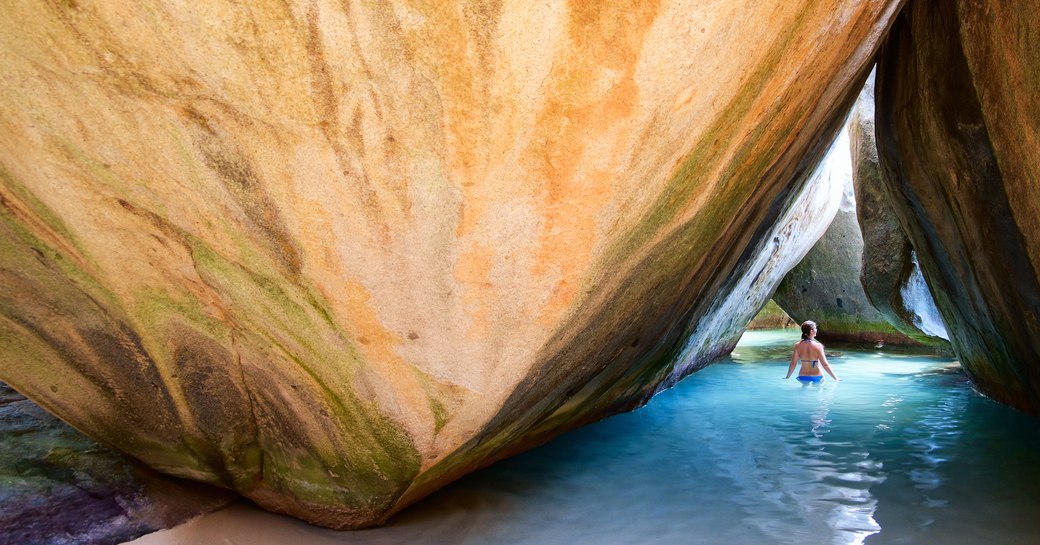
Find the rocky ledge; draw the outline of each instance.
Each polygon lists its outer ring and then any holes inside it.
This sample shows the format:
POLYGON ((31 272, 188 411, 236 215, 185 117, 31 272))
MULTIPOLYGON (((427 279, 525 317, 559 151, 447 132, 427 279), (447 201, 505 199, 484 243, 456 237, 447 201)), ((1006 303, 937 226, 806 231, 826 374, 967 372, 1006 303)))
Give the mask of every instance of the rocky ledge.
POLYGON ((4 384, 0 383, 0 529, 0 542, 21 545, 104 545, 124 542, 156 530, 169 527, 227 504, 235 496, 225 490, 165 476, 93 441, 46 412, 4 384))

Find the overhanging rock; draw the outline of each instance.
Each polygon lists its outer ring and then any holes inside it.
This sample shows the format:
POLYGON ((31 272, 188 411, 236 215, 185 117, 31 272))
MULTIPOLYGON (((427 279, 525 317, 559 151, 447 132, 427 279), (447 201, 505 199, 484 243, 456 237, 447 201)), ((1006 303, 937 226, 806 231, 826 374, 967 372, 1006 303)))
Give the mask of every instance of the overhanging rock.
MULTIPOLYGON (((0 377, 69 423, 163 471, 235 489, 264 507, 337 528, 371 525, 463 473, 642 400, 676 375, 672 362, 724 292, 746 274, 854 99, 875 50, 901 2, 874 0, 683 2, 465 3, 221 2, 155 5, 115 0, 107 2, 11 3, 0 24, 0 355, 0 377), (589 383, 619 374, 601 393, 582 397, 589 383)), ((725 349, 725 331, 695 349, 706 354, 725 349)))

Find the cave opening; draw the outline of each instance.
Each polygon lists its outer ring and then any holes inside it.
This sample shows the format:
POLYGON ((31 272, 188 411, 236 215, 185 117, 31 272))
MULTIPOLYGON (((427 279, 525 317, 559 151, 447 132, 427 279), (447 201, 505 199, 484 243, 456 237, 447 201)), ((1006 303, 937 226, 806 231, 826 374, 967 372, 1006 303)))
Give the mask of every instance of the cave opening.
POLYGON ((893 211, 892 194, 885 186, 876 143, 875 118, 874 74, 872 70, 844 124, 820 164, 814 179, 840 187, 837 206, 826 227, 804 255, 780 280, 768 301, 747 326, 751 329, 762 329, 781 324, 789 327, 811 319, 819 324, 821 340, 833 346, 893 346, 950 352, 946 330, 918 263, 917 255, 893 211))

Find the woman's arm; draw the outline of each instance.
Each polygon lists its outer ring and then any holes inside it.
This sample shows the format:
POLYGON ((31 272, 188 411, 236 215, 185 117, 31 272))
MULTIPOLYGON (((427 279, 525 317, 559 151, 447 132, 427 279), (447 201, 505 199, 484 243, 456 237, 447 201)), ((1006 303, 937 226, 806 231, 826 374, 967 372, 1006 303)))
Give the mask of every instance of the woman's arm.
POLYGON ((829 363, 826 358, 824 347, 821 342, 820 347, 820 362, 824 370, 836 381, 840 380, 834 373, 829 365, 829 363))
POLYGON ((798 361, 797 350, 797 346, 793 352, 792 357, 787 374, 783 379, 789 379, 798 361))

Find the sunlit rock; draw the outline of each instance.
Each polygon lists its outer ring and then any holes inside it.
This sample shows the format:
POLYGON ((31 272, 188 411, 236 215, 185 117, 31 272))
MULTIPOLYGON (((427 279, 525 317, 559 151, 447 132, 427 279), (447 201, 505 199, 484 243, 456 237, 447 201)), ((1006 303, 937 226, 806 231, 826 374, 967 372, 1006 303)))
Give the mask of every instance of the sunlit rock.
POLYGON ((922 271, 932 289, 953 345, 966 371, 981 391, 994 398, 1033 413, 1040 412, 1040 290, 1037 273, 1040 256, 1040 115, 1040 6, 1025 3, 917 0, 909 2, 880 58, 877 80, 877 130, 880 157, 898 217, 917 251, 922 271))
POLYGON ((717 312, 743 306, 730 302, 736 287, 767 286, 780 261, 764 254, 849 105, 900 2, 894 0, 562 3, 494 2, 439 3, 263 2, 144 3, 12 2, 0 23, 0 377, 73 425, 163 471, 235 489, 264 507, 337 528, 371 525, 460 475, 615 411, 633 406, 726 348, 743 323, 717 312))

